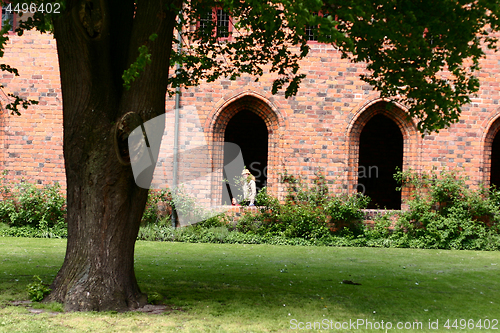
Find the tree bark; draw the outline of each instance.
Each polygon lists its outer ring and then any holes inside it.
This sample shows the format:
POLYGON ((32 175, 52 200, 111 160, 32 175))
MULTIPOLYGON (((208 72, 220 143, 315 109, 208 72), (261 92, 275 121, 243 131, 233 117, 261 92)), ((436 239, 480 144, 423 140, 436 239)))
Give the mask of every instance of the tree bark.
MULTIPOLYGON (((65 12, 54 21, 54 32, 58 49, 63 101, 64 153, 67 183, 68 227, 67 251, 63 265, 53 282, 48 300, 63 302, 67 311, 95 311, 114 310, 121 311, 142 306, 147 303, 147 296, 140 291, 134 272, 134 247, 146 201, 148 191, 135 185, 131 166, 119 162, 115 147, 115 128, 123 115, 132 111, 140 115, 144 122, 165 112, 165 98, 172 40, 176 14, 166 9, 170 1, 139 1, 135 7, 134 1, 110 0, 68 0, 65 12), (152 61, 132 84, 129 90, 123 88, 122 73, 136 60, 140 45, 148 45, 152 61), (158 35, 154 42, 149 40, 149 36, 154 33, 158 35)), ((126 138, 121 137, 122 143, 126 148, 126 138)))

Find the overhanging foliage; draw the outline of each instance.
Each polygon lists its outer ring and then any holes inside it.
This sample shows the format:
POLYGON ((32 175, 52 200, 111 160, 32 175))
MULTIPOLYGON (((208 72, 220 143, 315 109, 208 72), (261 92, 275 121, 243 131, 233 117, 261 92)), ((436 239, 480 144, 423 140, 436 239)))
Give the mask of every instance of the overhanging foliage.
MULTIPOLYGON (((211 82, 221 77, 235 79, 244 73, 256 76, 256 81, 266 70, 276 74, 272 93, 284 88, 286 98, 295 95, 303 78, 299 63, 309 52, 305 30, 306 26, 317 26, 318 41, 335 45, 350 61, 367 63, 367 70, 360 78, 369 83, 385 97, 406 105, 410 116, 418 119, 418 127, 421 132, 436 131, 458 121, 462 106, 470 102, 470 96, 479 90, 479 79, 473 75, 479 68, 479 60, 484 57, 486 47, 496 49, 496 33, 499 29, 500 4, 495 0, 467 1, 443 0, 439 1, 423 0, 371 1, 357 0, 348 2, 337 0, 296 1, 282 0, 261 1, 257 0, 237 1, 195 0, 164 5, 180 11, 177 28, 182 30, 182 49, 173 49, 170 65, 179 64, 180 68, 169 79, 170 88, 199 85, 203 81, 211 82), (215 20, 199 20, 210 16, 214 8, 223 8, 231 17, 232 33, 230 38, 222 40, 217 36, 215 20)), ((15 30, 20 36, 24 30, 35 28, 42 32, 51 31, 53 14, 37 11, 15 30)), ((137 73, 130 73, 138 64, 132 64, 125 77, 134 77, 137 73)), ((6 41, 6 26, 3 31, 2 50, 6 41)), ((12 106, 12 111, 18 113, 19 102, 12 106)), ((29 3, 25 1, 12 1, 13 9, 17 3, 29 3)), ((10 67, 3 65, 2 70, 13 71, 10 67)), ((38 5, 45 1, 29 1, 38 5)), ((61 1, 63 11, 67 2, 61 1)), ((145 39, 144 45, 154 42, 145 39)))

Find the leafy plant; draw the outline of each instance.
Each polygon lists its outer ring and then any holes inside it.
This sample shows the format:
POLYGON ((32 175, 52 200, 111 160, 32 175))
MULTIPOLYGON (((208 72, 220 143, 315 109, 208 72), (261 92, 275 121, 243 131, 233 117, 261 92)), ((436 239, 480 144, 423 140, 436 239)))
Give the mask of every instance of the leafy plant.
POLYGON ((363 227, 362 223, 364 216, 362 209, 366 208, 370 200, 370 198, 360 193, 352 195, 344 195, 331 198, 326 204, 325 210, 329 217, 329 221, 333 231, 338 231, 343 232, 346 228, 357 235, 362 233, 363 227))
POLYGON ((317 172, 316 176, 311 185, 305 184, 300 177, 289 174, 285 171, 281 176, 281 180, 285 184, 287 193, 284 204, 280 204, 278 200, 268 194, 265 188, 258 194, 257 203, 262 207, 259 213, 253 214, 247 212, 238 222, 236 229, 243 232, 263 235, 282 236, 288 238, 318 239, 330 236, 334 232, 342 230, 346 227, 357 234, 362 230, 361 223, 363 216, 361 209, 365 208, 369 200, 366 196, 359 195, 349 196, 335 196, 329 195, 327 183, 325 178, 321 171, 317 172))
POLYGON ((57 183, 40 188, 33 184, 25 182, 11 186, 7 184, 0 189, 3 199, 0 203, 0 221, 9 225, 18 227, 23 226, 29 226, 46 230, 55 226, 64 224, 66 213, 66 200, 61 191, 61 186, 57 183))
POLYGON ((27 289, 28 295, 31 301, 37 302, 42 301, 44 297, 50 293, 51 289, 45 284, 43 282, 39 276, 35 275, 33 278, 34 281, 27 286, 27 289))
POLYGON ((196 228, 213 228, 226 226, 229 222, 227 216, 224 214, 217 214, 219 215, 212 216, 208 218, 207 219, 195 224, 196 228))
POLYGON ((264 187, 257 193, 256 198, 256 206, 261 207, 262 210, 270 210, 275 211, 279 210, 280 204, 279 200, 276 198, 267 193, 267 187, 264 187))
POLYGON ((392 222, 389 214, 380 214, 376 216, 372 226, 365 226, 364 234, 367 238, 371 239, 388 238, 392 234, 391 230, 392 222))
POLYGON ((171 219, 173 209, 173 205, 171 193, 166 190, 150 190, 148 194, 148 198, 141 222, 142 225, 164 223, 168 223, 171 219), (167 212, 162 211, 159 206, 163 202, 168 210, 167 212))
POLYGON ((237 221, 236 225, 235 230, 239 232, 246 233, 257 234, 260 228, 262 220, 264 220, 267 218, 261 213, 257 213, 247 212, 237 221))
POLYGON ((170 202, 171 207, 175 210, 178 216, 183 216, 186 221, 190 224, 199 222, 207 219, 213 216, 213 212, 208 210, 197 202, 197 199, 188 193, 183 187, 180 187, 170 192, 171 199, 170 202))
POLYGON ((314 239, 329 235, 329 230, 327 224, 327 217, 323 208, 308 204, 301 204, 299 205, 285 205, 283 210, 277 218, 277 223, 268 225, 267 227, 270 233, 276 235, 282 235, 288 238, 297 238, 314 239))
POLYGON ((287 193, 285 200, 285 204, 295 204, 299 203, 310 204, 317 206, 320 206, 325 204, 328 198, 328 187, 326 181, 326 179, 321 170, 316 172, 315 173, 315 177, 311 186, 306 183, 298 176, 290 175, 286 170, 281 176, 281 182, 285 184, 287 193))
POLYGON ((163 300, 163 296, 160 294, 156 292, 150 292, 152 293, 148 293, 148 303, 151 304, 155 305, 162 304, 163 300))
POLYGON ((434 171, 427 173, 417 173, 410 171, 397 173, 395 177, 405 186, 409 185, 414 187, 412 199, 408 201, 409 210, 402 213, 396 225, 396 232, 394 236, 402 240, 408 246, 425 248, 464 249, 477 249, 492 248, 487 240, 498 236, 498 221, 500 221, 500 214, 495 189, 482 189, 478 191, 471 191, 466 184, 467 179, 461 176, 455 171, 450 172, 444 171, 438 174, 434 171))

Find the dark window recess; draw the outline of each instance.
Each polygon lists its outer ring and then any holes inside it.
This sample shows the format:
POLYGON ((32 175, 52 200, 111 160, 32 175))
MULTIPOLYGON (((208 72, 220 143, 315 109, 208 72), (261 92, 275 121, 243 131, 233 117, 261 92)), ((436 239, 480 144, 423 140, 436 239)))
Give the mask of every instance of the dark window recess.
MULTIPOLYGON (((256 183, 257 193, 262 187, 267 186, 268 137, 268 130, 265 122, 260 116, 249 110, 242 110, 231 118, 226 127, 224 141, 236 144, 240 147, 244 162, 246 167, 256 178, 256 183)), ((228 186, 229 197, 222 198, 222 204, 230 204, 232 198, 237 197, 243 193, 232 193, 228 186)), ((232 182, 234 177, 241 177, 241 170, 235 175, 225 175, 224 178, 232 182)), ((226 166, 232 159, 225 150, 224 163, 226 166)))
POLYGON ((221 9, 217 9, 216 11, 217 33, 217 37, 221 38, 225 38, 229 37, 230 17, 228 13, 221 9))
POLYGON ((213 22, 212 12, 208 12, 204 17, 201 17, 200 20, 200 31, 202 31, 202 34, 208 36, 212 35, 211 34, 211 31, 213 27, 213 22))
POLYGON ((6 10, 6 7, 2 7, 2 23, 1 21, 2 27, 6 21, 10 24, 11 28, 10 27, 10 31, 13 31, 14 29, 14 13, 15 12, 11 11, 10 12, 6 10))
POLYGON ((500 189, 500 132, 498 132, 495 136, 495 137, 492 144, 491 161, 491 166, 490 181, 491 185, 496 185, 498 189, 499 187, 500 189))
MULTIPOLYGON (((305 32, 306 36, 306 39, 309 41, 316 41, 318 40, 317 36, 319 27, 318 25, 313 25, 315 26, 306 26, 305 32)), ((316 16, 319 14, 315 13, 312 15, 316 16)))
POLYGON ((307 26, 305 30, 307 40, 310 41, 317 41, 317 34, 318 26, 307 26))
POLYGON ((386 116, 378 114, 368 121, 364 127, 360 135, 359 148, 359 158, 358 181, 357 190, 370 197, 371 201, 368 208, 389 209, 401 209, 401 192, 395 190, 398 185, 393 176, 397 166, 401 171, 403 162, 403 147, 404 143, 403 136, 397 124, 386 116))

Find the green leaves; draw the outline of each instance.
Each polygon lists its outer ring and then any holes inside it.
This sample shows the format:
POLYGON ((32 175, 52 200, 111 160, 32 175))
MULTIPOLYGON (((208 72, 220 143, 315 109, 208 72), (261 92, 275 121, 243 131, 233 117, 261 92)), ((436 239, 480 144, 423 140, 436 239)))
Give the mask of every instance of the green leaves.
MULTIPOLYGON (((31 105, 37 105, 39 102, 35 100, 27 100, 17 95, 9 93, 8 96, 14 99, 13 101, 5 105, 5 109, 10 110, 12 115, 17 114, 17 115, 21 115, 21 114, 19 110, 19 106, 22 106, 22 108, 26 109, 31 105)), ((0 69, 4 70, 3 69, 2 65, 0 65, 0 69)), ((0 89, 4 88, 0 85, 0 89)), ((17 69, 11 69, 14 70, 17 72, 17 69)), ((7 69, 7 71, 11 72, 11 71, 7 69)))
MULTIPOLYGON (((286 98, 295 95, 304 76, 300 71, 299 62, 310 53, 305 31, 308 26, 317 26, 317 42, 332 44, 341 51, 344 58, 367 64, 367 70, 360 78, 379 91, 381 96, 405 104, 411 117, 417 118, 420 132, 437 131, 458 121, 463 105, 470 103, 470 96, 479 90, 479 80, 474 75, 487 48, 496 49, 497 38, 494 34, 500 30, 500 6, 497 0, 460 1, 404 0, 350 1, 328 0, 298 1, 280 0, 261 1, 257 0, 239 1, 229 0, 193 0, 180 11, 177 29, 182 30, 182 46, 171 53, 170 65, 177 64, 183 65, 169 79, 170 88, 199 85, 202 81, 211 82, 223 77, 233 80, 244 74, 260 77, 266 71, 274 75, 273 94, 283 90, 286 98), (217 10, 223 10, 231 17, 228 29, 217 23, 217 10), (229 38, 219 38, 218 29, 229 30, 229 38)), ((146 43, 154 43, 158 35, 152 34, 139 49, 137 58, 122 75, 127 90, 151 61, 151 54, 146 43)), ((60 14, 38 11, 22 20, 16 31, 20 36, 27 29, 35 28, 41 32, 52 32, 52 20, 60 14)), ((26 107, 36 102, 16 98, 9 108, 15 114, 20 106, 26 107)), ((7 38, 8 25, 4 25, 0 39, 0 57, 7 38)), ((15 74, 15 69, 2 64, 0 69, 15 74)), ((33 0, 38 7, 48 2, 33 0)), ((61 4, 61 15, 66 9, 64 0, 61 4)), ((11 1, 14 5, 23 1, 11 1)), ((170 10, 174 4, 167 4, 170 10)), ((174 44, 181 43, 174 38, 174 44)))
MULTIPOLYGON (((139 76, 141 71, 144 71, 146 65, 151 63, 151 53, 146 45, 141 45, 138 50, 139 54, 135 62, 131 64, 129 68, 123 72, 122 78, 124 82, 124 86, 127 90, 130 89, 132 83, 139 76)), ((151 41, 157 37, 155 33, 149 37, 151 41)))
POLYGON ((429 248, 462 249, 498 249, 498 243, 489 241, 488 239, 498 239, 499 232, 498 225, 500 218, 496 189, 490 189, 484 188, 478 191, 473 191, 467 188, 466 179, 455 172, 444 172, 417 173, 411 170, 404 172, 398 172, 395 176, 400 183, 413 189, 412 199, 408 201, 409 210, 402 212, 396 225, 395 229, 399 234, 404 233, 407 240, 412 240, 414 246, 429 248))
POLYGON ((212 1, 192 2, 192 6, 182 13, 181 25, 197 26, 194 31, 183 32, 187 45, 179 52, 174 52, 171 60, 184 65, 171 80, 172 87, 196 85, 203 80, 210 82, 220 77, 235 79, 242 74, 262 75, 264 69, 277 74, 272 87, 272 92, 277 93, 284 88, 286 98, 295 95, 304 76, 299 69, 299 61, 308 55, 309 49, 305 35, 305 26, 318 26, 318 41, 332 44, 339 48, 344 57, 354 62, 363 62, 367 64, 367 72, 360 77, 379 91, 381 96, 407 105, 410 116, 417 118, 420 132, 437 131, 458 121, 462 106, 470 102, 470 96, 479 90, 479 80, 473 75, 479 68, 479 60, 484 56, 483 45, 496 49, 497 40, 491 33, 499 30, 500 6, 494 1, 456 1, 406 0, 366 2, 361 0, 347 3, 335 0, 317 1, 272 1, 263 3, 255 0, 242 3, 231 1, 218 2, 212 1), (228 40, 220 41, 214 32, 217 23, 211 21, 201 27, 198 20, 219 5, 233 17, 233 36, 228 40))
POLYGON ((470 102, 470 96, 479 90, 479 82, 473 73, 479 69, 479 61, 484 55, 483 44, 496 49, 496 39, 490 36, 486 25, 491 24, 492 31, 498 31, 498 16, 500 12, 498 6, 491 1, 469 3, 465 1, 438 1, 423 0, 415 1, 399 0, 388 3, 381 1, 354 9, 356 16, 339 14, 339 29, 347 34, 353 43, 349 45, 345 43, 339 45, 345 56, 357 62, 367 62, 368 73, 362 76, 363 80, 369 83, 385 97, 398 101, 407 106, 411 116, 417 118, 419 131, 436 131, 458 121, 462 106, 470 102))
POLYGON ((7 185, 0 189, 3 199, 0 203, 0 221, 11 226, 26 226, 38 228, 45 230, 48 228, 64 225, 66 212, 66 200, 61 191, 61 186, 57 183, 53 185, 45 185, 43 189, 37 188, 35 184, 24 182, 24 183, 14 185, 11 190, 7 185))
POLYGON ((30 300, 34 302, 38 302, 42 301, 44 297, 50 293, 51 289, 45 284, 43 282, 39 276, 35 275, 33 278, 34 282, 33 282, 27 286, 27 290, 30 300))
POLYGON ((308 54, 309 49, 304 31, 305 26, 313 19, 311 8, 318 10, 322 1, 308 2, 298 2, 276 1, 264 2, 253 0, 243 2, 227 1, 223 3, 210 0, 206 1, 192 1, 189 6, 184 8, 179 21, 178 29, 183 29, 183 48, 172 51, 171 62, 183 65, 170 79, 171 87, 198 85, 202 81, 211 82, 221 77, 225 77, 234 80, 243 74, 258 76, 262 75, 266 69, 276 77, 273 86, 273 93, 285 88, 285 96, 288 97, 296 94, 299 85, 304 75, 299 73, 299 61, 308 54), (231 33, 228 39, 217 38, 217 22, 211 10, 222 8, 231 16, 230 29, 231 33), (185 26, 191 27, 188 31, 185 26))

